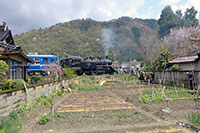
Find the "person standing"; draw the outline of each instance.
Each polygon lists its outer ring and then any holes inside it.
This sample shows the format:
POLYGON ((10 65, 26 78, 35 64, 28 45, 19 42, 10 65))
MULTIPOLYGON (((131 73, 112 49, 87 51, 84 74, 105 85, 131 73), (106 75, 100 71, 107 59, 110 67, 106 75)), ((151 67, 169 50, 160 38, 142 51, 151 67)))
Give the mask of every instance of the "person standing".
POLYGON ((193 81, 192 83, 193 79, 193 75, 192 72, 187 72, 187 77, 189 81, 190 89, 193 90, 193 81))

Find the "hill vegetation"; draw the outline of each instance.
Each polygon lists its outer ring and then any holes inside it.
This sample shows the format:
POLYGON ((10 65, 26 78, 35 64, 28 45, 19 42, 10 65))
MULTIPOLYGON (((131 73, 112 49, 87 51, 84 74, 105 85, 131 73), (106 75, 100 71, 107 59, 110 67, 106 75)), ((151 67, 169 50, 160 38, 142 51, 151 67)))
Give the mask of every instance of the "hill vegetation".
POLYGON ((134 19, 127 17, 121 17, 121 18, 108 21, 101 22, 95 21, 91 19, 83 19, 75 20, 63 23, 59 23, 50 27, 43 29, 33 30, 14 37, 16 45, 21 46, 25 53, 33 52, 37 52, 39 54, 53 54, 59 56, 60 58, 64 57, 68 54, 79 55, 84 57, 92 55, 96 57, 99 56, 103 56, 107 53, 110 59, 117 59, 123 61, 128 61, 131 59, 143 60, 148 57, 152 54, 155 46, 159 45, 159 40, 157 37, 157 32, 158 28, 157 21, 152 19, 145 20, 139 19, 134 19))

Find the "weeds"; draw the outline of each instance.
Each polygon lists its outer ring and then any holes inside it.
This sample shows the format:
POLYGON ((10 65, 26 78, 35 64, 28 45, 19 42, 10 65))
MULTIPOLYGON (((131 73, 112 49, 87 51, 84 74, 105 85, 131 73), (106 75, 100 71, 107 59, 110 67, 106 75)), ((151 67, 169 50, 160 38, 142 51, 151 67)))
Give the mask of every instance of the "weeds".
POLYGON ((132 113, 135 115, 140 114, 140 112, 136 111, 132 113))
POLYGON ((75 116, 71 113, 61 114, 63 113, 57 113, 59 114, 55 114, 55 117, 61 118, 65 117, 70 118, 68 117, 73 117, 75 116))
POLYGON ((131 117, 127 114, 119 114, 119 116, 117 117, 122 118, 126 118, 131 117))
POLYGON ((68 85, 69 88, 73 90, 77 89, 76 88, 76 85, 73 83, 72 83, 68 85))
POLYGON ((78 88, 79 91, 102 91, 103 89, 98 86, 87 86, 79 85, 78 88))
POLYGON ((91 118, 92 116, 88 114, 83 115, 84 118, 91 118))
POLYGON ((142 95, 143 96, 139 97, 139 101, 145 103, 154 102, 165 101, 166 100, 164 96, 163 96, 161 91, 156 91, 144 90, 142 91, 142 95))
POLYGON ((107 75, 106 78, 109 79, 112 77, 109 75, 107 75))
POLYGON ((15 133, 19 132, 20 128, 21 130, 22 124, 22 123, 20 119, 19 120, 20 115, 17 110, 13 110, 12 113, 11 111, 7 118, 3 119, 1 125, 0 129, 2 130, 0 130, 1 132, 10 133, 15 133))
POLYGON ((95 85, 93 84, 98 84, 100 82, 93 76, 89 77, 83 77, 81 80, 82 83, 86 84, 95 85))
POLYGON ((45 114, 47 115, 43 115, 40 119, 39 124, 45 124, 49 121, 51 116, 49 115, 51 114, 45 114))
POLYGON ((165 98, 170 98, 171 100, 175 100, 181 98, 191 98, 189 99, 195 98, 195 96, 190 94, 187 88, 182 88, 178 87, 180 88, 172 88, 156 90, 142 90, 141 95, 138 100, 141 102, 145 103, 154 102, 164 101, 168 100, 165 98))
POLYGON ((62 91, 59 91, 58 89, 57 94, 60 98, 62 95, 62 91))
POLYGON ((189 117, 187 118, 190 124, 196 126, 200 127, 200 113, 196 114, 198 113, 194 114, 196 113, 192 113, 192 114, 187 116, 189 117))

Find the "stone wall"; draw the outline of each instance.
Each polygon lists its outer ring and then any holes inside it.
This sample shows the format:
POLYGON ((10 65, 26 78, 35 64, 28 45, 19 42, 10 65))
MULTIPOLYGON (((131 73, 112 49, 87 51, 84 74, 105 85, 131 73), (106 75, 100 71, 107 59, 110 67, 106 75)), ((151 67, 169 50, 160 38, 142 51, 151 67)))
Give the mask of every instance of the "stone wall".
MULTIPOLYGON (((0 112, 1 116, 3 113, 4 115, 8 113, 12 110, 18 107, 24 103, 29 103, 29 99, 25 90, 25 89, 21 90, 20 90, 3 94, 0 95, 0 112)), ((48 94, 53 92, 57 90, 55 89, 61 89, 62 84, 61 83, 52 83, 39 86, 38 86, 34 88, 28 88, 28 92, 30 96, 31 100, 34 100, 35 98, 43 96, 45 93, 48 94)), ((62 81, 62 82, 66 83, 66 81, 62 81)))

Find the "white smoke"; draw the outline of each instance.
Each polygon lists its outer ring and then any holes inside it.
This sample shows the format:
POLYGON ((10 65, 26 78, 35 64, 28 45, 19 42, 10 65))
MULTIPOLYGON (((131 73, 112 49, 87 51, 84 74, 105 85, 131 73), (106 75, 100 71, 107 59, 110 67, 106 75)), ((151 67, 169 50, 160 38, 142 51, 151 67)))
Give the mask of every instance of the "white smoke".
POLYGON ((104 49, 106 57, 107 56, 109 52, 109 49, 114 46, 114 42, 115 34, 111 29, 105 28, 102 30, 102 42, 104 49))

